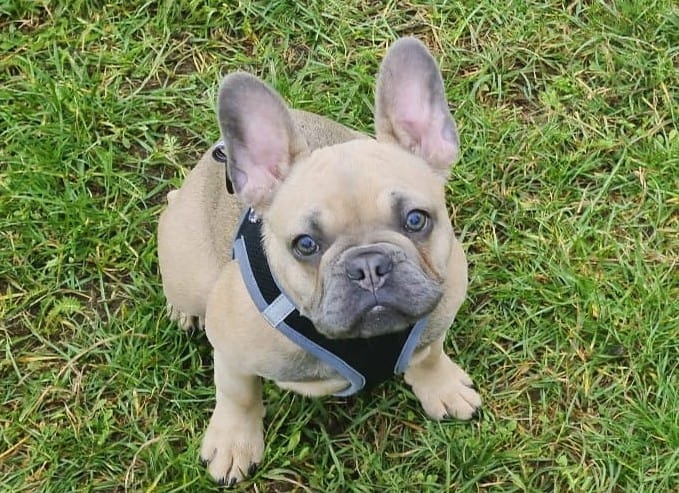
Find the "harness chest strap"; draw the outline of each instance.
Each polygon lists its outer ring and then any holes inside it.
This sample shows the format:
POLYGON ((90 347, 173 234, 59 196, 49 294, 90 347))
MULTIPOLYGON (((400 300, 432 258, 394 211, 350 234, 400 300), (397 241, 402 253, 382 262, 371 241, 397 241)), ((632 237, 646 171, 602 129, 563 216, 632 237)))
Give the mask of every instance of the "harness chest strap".
POLYGON ((262 246, 260 222, 255 219, 250 209, 243 215, 233 246, 234 257, 237 261, 246 286, 255 304, 269 324, 274 327, 300 347, 331 367, 349 381, 350 386, 334 395, 345 396, 353 394, 364 388, 371 388, 381 383, 396 373, 403 373, 407 367, 413 353, 427 322, 426 317, 403 331, 369 338, 337 339, 329 339, 317 331, 310 320, 302 315, 288 297, 282 291, 271 273, 262 246))

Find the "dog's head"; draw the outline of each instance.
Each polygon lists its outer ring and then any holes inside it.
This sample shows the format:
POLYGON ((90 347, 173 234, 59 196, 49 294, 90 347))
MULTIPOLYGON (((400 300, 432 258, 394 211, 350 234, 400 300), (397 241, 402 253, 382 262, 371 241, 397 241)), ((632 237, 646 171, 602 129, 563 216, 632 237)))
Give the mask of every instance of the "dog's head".
POLYGON ((319 331, 331 338, 368 337, 404 329, 433 310, 441 298, 453 235, 445 204, 444 188, 451 165, 459 155, 457 131, 446 102, 441 75, 434 60, 421 42, 407 37, 392 45, 382 63, 377 84, 375 117, 376 139, 355 140, 310 151, 285 104, 273 90, 252 75, 240 73, 226 76, 219 91, 218 116, 227 151, 229 175, 240 198, 255 209, 263 222, 264 245, 274 277, 303 314, 311 319, 319 331))

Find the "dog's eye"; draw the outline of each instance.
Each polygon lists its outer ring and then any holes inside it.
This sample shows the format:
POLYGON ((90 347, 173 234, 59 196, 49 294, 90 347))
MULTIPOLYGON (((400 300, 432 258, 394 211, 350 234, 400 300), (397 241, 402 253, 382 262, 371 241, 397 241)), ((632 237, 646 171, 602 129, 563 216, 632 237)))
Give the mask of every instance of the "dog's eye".
POLYGON ((429 219, 428 215, 424 212, 420 210, 411 210, 406 216, 404 225, 404 229, 409 232, 414 233, 422 231, 428 225, 429 219))
POLYGON ((293 249, 296 254, 300 256, 310 256, 318 252, 320 248, 319 244, 309 235, 299 235, 293 242, 293 249))

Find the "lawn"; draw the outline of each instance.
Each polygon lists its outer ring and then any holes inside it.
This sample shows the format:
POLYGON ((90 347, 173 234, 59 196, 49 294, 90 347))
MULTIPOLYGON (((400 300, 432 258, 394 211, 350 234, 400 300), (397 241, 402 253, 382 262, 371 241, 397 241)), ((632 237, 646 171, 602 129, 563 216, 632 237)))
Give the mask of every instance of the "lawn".
POLYGON ((213 105, 220 77, 234 70, 247 70, 270 82, 292 106, 320 113, 367 132, 372 132, 373 78, 387 45, 401 35, 416 35, 428 45, 439 62, 460 133, 463 153, 448 185, 450 212, 471 264, 469 295, 448 337, 447 351, 469 371, 485 401, 481 418, 470 423, 428 421, 408 387, 399 378, 355 399, 306 399, 265 384, 265 458, 256 476, 242 484, 241 491, 388 492, 498 491, 503 492, 679 492, 679 4, 670 0, 491 1, 425 2, 394 1, 254 2, 180 0, 129 2, 4 0, 0 5, 0 467, 0 492, 209 491, 215 487, 197 458, 200 441, 214 404, 210 347, 203 333, 185 334, 166 318, 156 256, 156 224, 167 193, 177 186, 209 144, 220 138, 213 105))

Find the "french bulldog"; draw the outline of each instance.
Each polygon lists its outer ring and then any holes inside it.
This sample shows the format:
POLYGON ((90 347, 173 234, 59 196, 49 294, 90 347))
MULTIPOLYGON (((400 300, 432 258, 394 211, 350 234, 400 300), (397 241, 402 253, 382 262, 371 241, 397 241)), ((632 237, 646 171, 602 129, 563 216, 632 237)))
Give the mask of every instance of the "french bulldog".
POLYGON ((237 72, 225 77, 218 92, 217 114, 223 140, 206 152, 178 190, 171 191, 159 222, 158 241, 160 273, 171 317, 185 327, 203 326, 214 351, 216 405, 202 443, 201 456, 215 480, 231 486, 247 477, 264 457, 262 379, 272 380, 281 387, 309 396, 346 395, 375 383, 370 366, 381 360, 388 375, 401 372, 431 419, 471 419, 482 402, 468 375, 443 352, 444 337, 463 301, 467 287, 467 263, 462 247, 453 232, 446 206, 445 188, 451 166, 458 157, 459 143, 455 122, 449 111, 439 68, 427 48, 415 38, 404 38, 393 43, 382 62, 376 83, 375 139, 317 115, 288 108, 276 91, 254 76, 237 72), (248 265, 254 256, 268 265, 263 282, 256 279, 260 267, 248 265))

